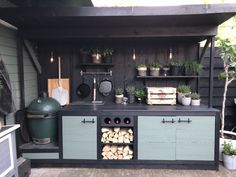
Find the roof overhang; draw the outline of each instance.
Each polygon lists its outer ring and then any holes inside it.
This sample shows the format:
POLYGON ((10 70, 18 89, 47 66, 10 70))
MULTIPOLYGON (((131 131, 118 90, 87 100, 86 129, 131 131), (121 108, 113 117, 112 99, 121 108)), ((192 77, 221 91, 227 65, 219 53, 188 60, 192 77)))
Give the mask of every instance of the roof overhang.
POLYGON ((121 38, 125 38, 129 37, 133 38, 138 37, 166 37, 170 36, 183 37, 193 37, 195 40, 200 41, 210 36, 215 36, 217 32, 217 26, 230 18, 236 14, 236 4, 214 4, 210 5, 187 5, 179 6, 157 7, 91 7, 69 8, 0 8, 0 18, 17 27, 25 37, 34 39, 41 38, 121 38))

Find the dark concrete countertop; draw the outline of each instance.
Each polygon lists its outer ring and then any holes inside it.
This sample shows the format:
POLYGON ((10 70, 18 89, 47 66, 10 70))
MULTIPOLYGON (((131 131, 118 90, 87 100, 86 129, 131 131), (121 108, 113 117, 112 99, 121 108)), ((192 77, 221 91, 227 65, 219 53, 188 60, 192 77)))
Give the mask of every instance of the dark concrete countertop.
POLYGON ((205 105, 197 106, 193 106, 171 105, 159 105, 135 104, 125 104, 127 105, 122 104, 108 103, 110 104, 98 105, 68 105, 62 108, 61 109, 60 114, 63 115, 97 115, 118 114, 122 114, 143 115, 186 115, 184 114, 191 115, 216 115, 219 111, 219 110, 212 108, 207 108, 209 107, 205 105))

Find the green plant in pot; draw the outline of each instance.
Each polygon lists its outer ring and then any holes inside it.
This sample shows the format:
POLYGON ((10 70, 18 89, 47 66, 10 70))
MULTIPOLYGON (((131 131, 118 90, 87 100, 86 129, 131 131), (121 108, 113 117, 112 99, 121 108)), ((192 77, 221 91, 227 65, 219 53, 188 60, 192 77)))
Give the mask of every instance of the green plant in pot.
POLYGON ((112 63, 112 57, 114 50, 111 48, 104 48, 102 51, 102 55, 104 63, 112 63))
POLYGON ((170 62, 170 65, 171 75, 175 76, 179 76, 183 75, 183 62, 179 60, 174 60, 170 62))
POLYGON ((153 76, 159 76, 161 65, 158 63, 153 63, 150 67, 150 75, 153 76))
POLYGON ((183 96, 191 94, 191 88, 187 85, 182 84, 184 85, 179 85, 177 88, 178 95, 177 99, 178 97, 178 101, 181 105, 182 101, 182 98, 183 96))
POLYGON ((137 67, 139 77, 140 76, 146 76, 147 74, 147 66, 144 64, 139 64, 137 67))
POLYGON ((89 54, 90 54, 92 58, 92 62, 96 64, 100 64, 101 63, 101 59, 102 55, 101 54, 101 50, 97 48, 92 48, 89 50, 89 54))
POLYGON ((135 89, 135 97, 136 97, 138 102, 141 103, 145 100, 146 96, 146 93, 144 89, 135 89))
POLYGON ((225 168, 229 169, 230 170, 236 170, 236 149, 232 144, 231 142, 224 142, 223 147, 223 161, 225 168))
POLYGON ((199 63, 195 60, 186 60, 184 63, 185 75, 195 75, 201 71, 203 67, 202 64, 199 63))
POLYGON ((191 105, 194 106, 200 106, 200 94, 199 94, 195 92, 191 94, 191 105))
POLYGON ((128 102, 130 103, 134 103, 135 101, 135 87, 133 86, 128 86, 127 85, 126 90, 128 97, 128 102))
POLYGON ((117 88, 115 91, 115 101, 117 104, 121 104, 123 101, 124 93, 123 95, 124 91, 122 88, 117 88))

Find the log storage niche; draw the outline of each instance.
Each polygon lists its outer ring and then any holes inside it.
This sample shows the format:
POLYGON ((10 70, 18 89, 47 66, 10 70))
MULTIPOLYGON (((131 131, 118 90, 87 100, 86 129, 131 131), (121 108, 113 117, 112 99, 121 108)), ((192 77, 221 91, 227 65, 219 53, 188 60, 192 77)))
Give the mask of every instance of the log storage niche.
POLYGON ((134 159, 134 135, 135 137, 134 128, 134 118, 132 117, 122 117, 119 116, 115 117, 104 117, 102 118, 101 129, 101 158, 104 160, 129 160, 134 159))

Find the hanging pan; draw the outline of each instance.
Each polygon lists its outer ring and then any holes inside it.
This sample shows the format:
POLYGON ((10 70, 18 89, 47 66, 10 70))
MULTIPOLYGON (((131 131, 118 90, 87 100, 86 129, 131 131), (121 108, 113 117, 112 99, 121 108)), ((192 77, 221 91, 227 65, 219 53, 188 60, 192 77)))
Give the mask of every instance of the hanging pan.
POLYGON ((84 78, 83 76, 83 80, 82 83, 78 86, 76 90, 76 94, 81 98, 85 98, 89 96, 91 92, 91 89, 89 85, 85 83, 84 78))
POLYGON ((104 96, 109 96, 112 90, 112 82, 109 78, 105 78, 100 82, 99 87, 99 92, 104 96))

